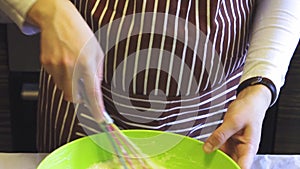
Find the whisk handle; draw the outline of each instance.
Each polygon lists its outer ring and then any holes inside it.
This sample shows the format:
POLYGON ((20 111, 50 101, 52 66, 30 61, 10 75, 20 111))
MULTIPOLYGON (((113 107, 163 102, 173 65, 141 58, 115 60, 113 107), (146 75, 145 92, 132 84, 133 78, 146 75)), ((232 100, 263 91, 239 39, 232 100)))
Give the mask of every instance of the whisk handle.
POLYGON ((103 111, 104 118, 106 123, 108 124, 112 124, 113 122, 113 120, 106 111, 103 111))

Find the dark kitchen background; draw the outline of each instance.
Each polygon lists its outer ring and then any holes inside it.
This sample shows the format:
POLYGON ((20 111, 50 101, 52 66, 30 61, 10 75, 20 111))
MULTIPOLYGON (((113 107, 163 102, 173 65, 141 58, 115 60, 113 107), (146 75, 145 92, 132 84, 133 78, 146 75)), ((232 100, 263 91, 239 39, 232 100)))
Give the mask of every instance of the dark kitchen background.
MULTIPOLYGON (((23 35, 14 24, 8 23, 1 23, 0 26, 0 152, 35 152, 36 109, 37 103, 37 94, 40 64, 39 63, 39 35, 29 36, 23 35)), ((276 104, 268 110, 264 123, 263 130, 263 135, 259 153, 266 153, 285 154, 300 153, 300 83, 300 50, 298 46, 293 58, 288 72, 285 86, 281 90, 280 96, 276 104)))

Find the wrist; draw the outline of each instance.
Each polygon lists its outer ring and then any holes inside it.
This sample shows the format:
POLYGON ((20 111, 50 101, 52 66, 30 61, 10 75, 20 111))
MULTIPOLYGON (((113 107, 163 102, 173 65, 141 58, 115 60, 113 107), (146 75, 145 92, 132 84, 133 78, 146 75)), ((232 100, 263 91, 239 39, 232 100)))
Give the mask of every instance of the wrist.
POLYGON ((266 109, 270 106, 272 99, 272 94, 268 87, 262 84, 256 84, 258 85, 249 86, 240 91, 237 96, 238 99, 242 98, 246 98, 250 96, 251 98, 254 94, 257 99, 257 101, 265 104, 266 105, 266 109))
POLYGON ((247 79, 248 80, 243 81, 238 87, 237 90, 237 95, 242 91, 249 87, 258 85, 260 86, 264 86, 266 90, 267 89, 268 89, 266 92, 271 95, 271 100, 269 106, 273 105, 276 100, 277 96, 277 92, 276 87, 273 82, 269 79, 264 77, 258 76, 247 79), (269 91, 268 93, 267 91, 269 91))
POLYGON ((54 20, 55 16, 61 15, 64 10, 62 10, 69 2, 66 0, 37 0, 32 6, 28 12, 27 14, 27 18, 28 22, 37 26, 41 28, 45 27, 54 20))

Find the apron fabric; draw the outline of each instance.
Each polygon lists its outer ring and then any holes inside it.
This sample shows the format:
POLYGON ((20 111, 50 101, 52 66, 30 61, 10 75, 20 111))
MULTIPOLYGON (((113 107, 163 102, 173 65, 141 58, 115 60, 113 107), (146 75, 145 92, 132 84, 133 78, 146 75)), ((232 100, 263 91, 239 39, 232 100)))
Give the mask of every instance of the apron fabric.
MULTIPOLYGON (((242 71, 247 52, 251 19, 254 7, 254 0, 168 0, 164 1, 152 0, 73 0, 74 4, 97 36, 105 55, 103 73, 102 91, 106 110, 121 129, 138 129, 161 130, 189 136, 204 141, 221 123, 228 106, 235 98, 236 90, 242 71)), ((39 152, 49 152, 64 144, 80 137, 101 132, 90 114, 83 105, 75 104, 63 100, 63 93, 56 87, 51 76, 42 68, 40 76, 40 85, 38 111, 37 144, 39 152)))

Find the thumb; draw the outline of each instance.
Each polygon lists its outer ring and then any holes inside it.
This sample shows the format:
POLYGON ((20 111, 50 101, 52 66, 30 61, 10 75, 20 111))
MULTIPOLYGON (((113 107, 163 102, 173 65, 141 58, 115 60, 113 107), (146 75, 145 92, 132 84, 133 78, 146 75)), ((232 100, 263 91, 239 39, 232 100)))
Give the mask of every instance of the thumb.
POLYGON ((241 128, 241 126, 233 121, 227 120, 224 119, 224 121, 222 125, 215 130, 212 134, 205 142, 203 148, 204 152, 209 153, 210 153, 216 150, 222 146, 231 136, 238 132, 241 128))

